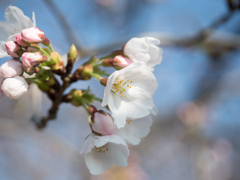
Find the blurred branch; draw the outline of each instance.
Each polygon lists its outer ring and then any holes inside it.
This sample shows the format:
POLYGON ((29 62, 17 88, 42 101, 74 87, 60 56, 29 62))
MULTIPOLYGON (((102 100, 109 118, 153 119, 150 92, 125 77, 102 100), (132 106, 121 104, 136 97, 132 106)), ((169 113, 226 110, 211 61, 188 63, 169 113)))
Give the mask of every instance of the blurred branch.
MULTIPOLYGON (((220 33, 219 36, 210 37, 211 35, 215 33, 217 28, 229 20, 233 15, 235 11, 230 11, 226 14, 225 14, 216 20, 209 26, 200 31, 195 35, 190 37, 180 37, 182 38, 172 36, 171 34, 161 33, 153 33, 149 34, 149 33, 140 34, 140 36, 153 36, 157 38, 161 41, 161 46, 190 46, 197 45, 202 42, 207 40, 209 42, 222 45, 228 48, 236 49, 240 49, 240 37, 236 35, 225 33, 220 33)), ((95 49, 90 49, 80 56, 82 57, 91 55, 93 52, 98 53, 105 53, 109 51, 109 49, 119 48, 120 45, 120 47, 124 44, 130 39, 129 37, 125 37, 120 39, 119 40, 105 46, 100 47, 95 49)))
POLYGON ((80 51, 81 47, 78 41, 77 42, 75 35, 74 37, 74 33, 70 25, 65 17, 61 11, 58 7, 54 2, 53 0, 44 0, 47 5, 50 9, 53 14, 55 15, 59 22, 59 23, 63 30, 67 38, 70 43, 71 44, 75 44, 75 45, 80 51))

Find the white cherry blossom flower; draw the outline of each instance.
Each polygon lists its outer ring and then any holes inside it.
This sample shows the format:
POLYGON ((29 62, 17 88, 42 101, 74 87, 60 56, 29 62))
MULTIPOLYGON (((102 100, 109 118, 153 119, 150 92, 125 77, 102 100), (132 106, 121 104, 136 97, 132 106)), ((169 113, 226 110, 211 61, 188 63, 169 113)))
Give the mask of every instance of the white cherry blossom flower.
POLYGON ((0 24, 0 58, 9 56, 7 53, 5 45, 6 40, 7 41, 16 41, 16 36, 21 33, 22 30, 31 27, 35 27, 36 25, 35 15, 33 11, 32 20, 34 21, 31 21, 31 19, 29 17, 25 16, 21 9, 18 8, 14 6, 9 6, 6 8, 5 15, 6 22, 1 21, 0 24))
POLYGON ((119 129, 125 125, 127 117, 136 119, 137 118, 141 118, 149 115, 151 111, 154 106, 152 96, 153 92, 158 88, 158 84, 154 75, 151 71, 146 65, 141 62, 135 62, 124 68, 111 74, 107 80, 107 84, 104 91, 104 95, 103 99, 102 106, 108 106, 111 111, 115 126, 119 129))
POLYGON ((85 161, 88 168, 91 174, 96 175, 103 173, 106 169, 110 168, 112 164, 115 164, 124 167, 128 166, 127 165, 127 159, 129 155, 129 151, 126 143, 123 138, 120 137, 115 135, 103 136, 98 136, 94 134, 90 134, 86 139, 83 147, 80 152, 85 154, 85 161))
POLYGON ((141 38, 133 38, 128 41, 124 47, 123 51, 124 53, 124 55, 128 56, 133 62, 137 61, 141 61, 145 63, 146 63, 147 66, 153 68, 156 64, 160 64, 162 60, 162 49, 157 46, 158 44, 159 46, 160 42, 158 39, 151 37, 143 37, 141 38))
POLYGON ((152 124, 152 119, 150 115, 147 116, 142 118, 136 119, 128 119, 126 120, 126 124, 123 128, 117 129, 113 133, 124 138, 127 143, 134 145, 138 145, 143 137, 147 136, 150 131, 150 127, 152 124))

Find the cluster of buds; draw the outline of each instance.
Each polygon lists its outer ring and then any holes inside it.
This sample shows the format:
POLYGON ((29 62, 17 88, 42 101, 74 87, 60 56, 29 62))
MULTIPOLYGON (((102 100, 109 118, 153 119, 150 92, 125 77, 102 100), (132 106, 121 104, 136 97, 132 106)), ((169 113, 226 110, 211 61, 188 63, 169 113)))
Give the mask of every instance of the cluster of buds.
POLYGON ((0 66, 0 76, 6 79, 1 82, 1 91, 7 96, 12 99, 17 99, 28 90, 29 86, 24 77, 24 72, 31 75, 39 72, 39 66, 48 66, 52 70, 58 71, 59 69, 62 73, 64 70, 63 62, 60 55, 52 50, 52 48, 49 39, 45 37, 45 33, 36 27, 31 27, 22 30, 21 33, 9 38, 5 44, 6 50, 7 52, 12 58, 0 66), (39 43, 43 43, 42 44, 47 47, 42 48, 39 43))

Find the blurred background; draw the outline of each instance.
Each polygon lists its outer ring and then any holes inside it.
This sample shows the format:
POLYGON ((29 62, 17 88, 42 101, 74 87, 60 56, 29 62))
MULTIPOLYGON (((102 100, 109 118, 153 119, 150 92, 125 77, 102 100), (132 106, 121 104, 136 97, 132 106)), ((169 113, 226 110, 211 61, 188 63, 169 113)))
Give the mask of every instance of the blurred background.
MULTIPOLYGON (((240 0, 86 0, 73 0, 69 1, 57 0, 0 0, 0 20, 5 22, 4 15, 5 9, 10 5, 16 6, 23 10, 24 14, 31 17, 34 10, 38 27, 43 30, 52 43, 55 51, 63 55, 67 53, 72 42, 77 46, 81 56, 76 64, 75 69, 84 62, 94 53, 99 57, 122 47, 131 37, 153 36, 160 39, 163 52, 163 60, 161 64, 155 67, 154 73, 160 86, 154 94, 154 101, 159 110, 158 115, 153 117, 154 121, 149 135, 143 139, 138 146, 129 146, 131 151, 127 168, 113 166, 102 175, 91 176, 85 164, 84 156, 79 153, 85 138, 90 132, 87 115, 82 107, 74 107, 69 104, 62 104, 56 120, 49 123, 47 127, 41 131, 37 130, 31 120, 32 115, 46 115, 47 111, 51 105, 45 94, 41 94, 35 86, 27 93, 17 101, 6 98, 0 103, 0 180, 7 180, 123 180, 235 180, 240 180, 240 140, 239 136, 240 128, 240 0)), ((89 84, 94 94, 101 98, 103 94, 103 88, 95 79, 84 82, 80 81, 72 85, 71 88, 85 89, 89 84)), ((1 59, 0 64, 9 59, 1 59)), ((96 102, 95 105, 100 108, 100 103, 96 102)), ((114 69, 108 69, 110 74, 114 69)))

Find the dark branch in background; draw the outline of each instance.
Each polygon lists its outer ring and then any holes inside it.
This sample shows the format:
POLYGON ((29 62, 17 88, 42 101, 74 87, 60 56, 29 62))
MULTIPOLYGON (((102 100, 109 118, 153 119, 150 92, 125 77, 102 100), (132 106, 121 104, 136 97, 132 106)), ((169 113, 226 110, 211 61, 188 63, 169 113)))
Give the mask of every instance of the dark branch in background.
POLYGON ((70 25, 65 17, 61 11, 58 7, 54 2, 53 0, 44 0, 47 5, 50 9, 53 14, 55 15, 59 22, 59 23, 63 30, 65 35, 66 35, 67 39, 70 43, 70 44, 74 44, 77 48, 78 49, 80 50, 81 48, 80 44, 77 40, 74 35, 74 33, 70 25))
MULTIPOLYGON (((160 38, 159 35, 154 34, 152 35, 161 40, 161 46, 188 46, 197 45, 202 42, 206 40, 212 33, 214 33, 217 28, 229 20, 235 12, 236 11, 229 11, 229 12, 222 16, 216 20, 209 26, 205 28, 199 32, 195 35, 191 37, 175 38, 167 36, 167 38, 164 33, 160 38)), ((126 43, 129 39, 129 37, 124 37, 126 38, 122 38, 118 41, 116 41, 110 44, 105 46, 87 51, 82 55, 80 56, 82 57, 91 55, 93 52, 98 53, 105 53, 109 51, 109 49, 112 49, 120 47, 126 43)), ((230 48, 238 48, 240 47, 240 43, 232 42, 227 42, 222 45, 227 46, 230 48)), ((215 39, 216 43, 218 43, 217 39, 216 41, 215 39)))

